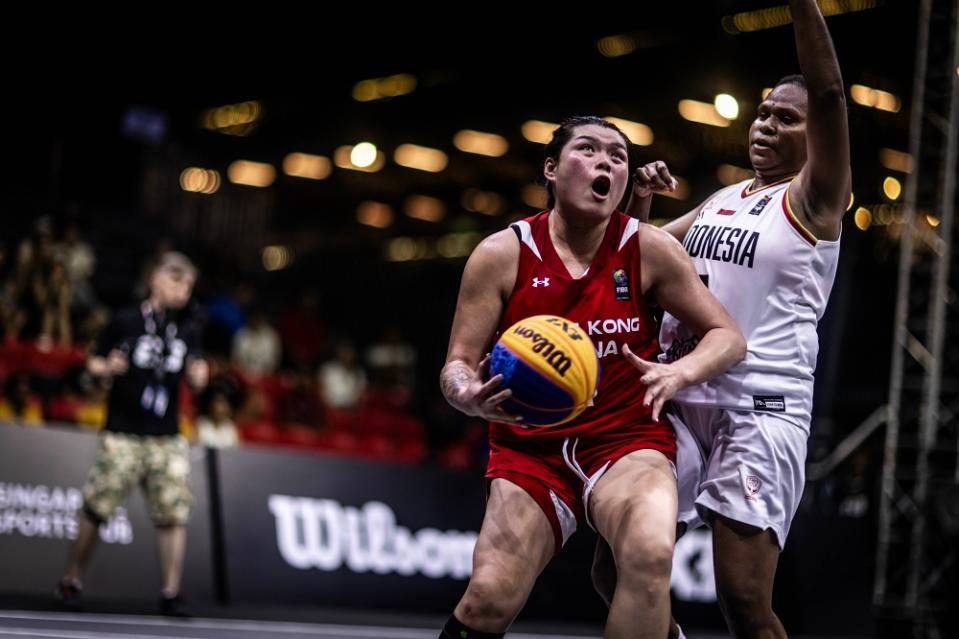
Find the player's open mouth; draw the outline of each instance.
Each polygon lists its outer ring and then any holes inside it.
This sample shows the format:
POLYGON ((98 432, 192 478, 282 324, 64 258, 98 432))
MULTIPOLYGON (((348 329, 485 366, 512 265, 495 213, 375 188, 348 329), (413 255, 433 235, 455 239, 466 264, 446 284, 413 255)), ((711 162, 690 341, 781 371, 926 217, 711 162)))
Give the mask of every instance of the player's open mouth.
POLYGON ((605 197, 609 194, 611 186, 610 179, 606 176, 599 176, 592 182, 592 189, 595 194, 605 197))

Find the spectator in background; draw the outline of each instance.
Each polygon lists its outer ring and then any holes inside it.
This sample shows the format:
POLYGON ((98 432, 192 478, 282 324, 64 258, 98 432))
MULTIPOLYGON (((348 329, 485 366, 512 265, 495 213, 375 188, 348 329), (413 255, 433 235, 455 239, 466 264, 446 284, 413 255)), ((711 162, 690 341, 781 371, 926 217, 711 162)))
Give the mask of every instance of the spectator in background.
POLYGON ((222 292, 212 297, 206 304, 208 318, 210 322, 218 325, 224 330, 226 335, 231 342, 238 331, 248 323, 248 309, 253 305, 255 298, 255 292, 249 284, 241 283, 233 287, 230 293, 222 292))
POLYGON ((270 374, 276 371, 280 361, 281 351, 280 339, 276 330, 269 323, 263 308, 255 307, 251 310, 249 324, 238 330, 233 339, 232 348, 232 362, 245 373, 257 377, 270 374))
POLYGON ((325 327, 320 316, 318 295, 315 291, 305 290, 301 295, 299 303, 296 307, 289 309, 280 316, 277 325, 284 353, 295 369, 304 366, 314 371, 319 364, 325 348, 325 327))
POLYGON ((197 427, 198 443, 209 448, 231 448, 239 445, 239 436, 237 428, 233 420, 233 408, 226 392, 221 389, 216 389, 209 394, 203 410, 197 421, 197 427))
POLYGON ((870 514, 873 495, 874 483, 870 472, 870 451, 866 449, 860 449, 850 457, 848 468, 839 477, 837 512, 840 517, 857 518, 863 518, 870 514))
POLYGON ((72 343, 72 327, 70 321, 70 307, 73 296, 73 290, 63 263, 57 259, 53 259, 34 271, 32 285, 35 307, 40 311, 40 332, 37 344, 42 350, 49 350, 54 343, 69 347, 72 343))
POLYGON ((3 339, 6 343, 19 341, 21 332, 27 321, 27 316, 17 304, 17 282, 16 275, 10 262, 10 254, 6 246, 0 245, 0 328, 3 332, 3 339))
POLYGON ((25 372, 14 376, 8 381, 5 396, 0 399, 0 420, 18 422, 29 425, 42 425, 44 420, 41 400, 31 390, 29 377, 25 372))
POLYGON ((106 307, 101 306, 94 309, 83 317, 79 322, 75 334, 75 345, 80 348, 86 349, 94 344, 96 337, 108 323, 110 318, 110 312, 106 307))
POLYGON ((337 342, 334 352, 334 358, 321 366, 319 372, 319 379, 322 398, 326 405, 332 408, 343 409, 355 409, 358 405, 366 388, 367 381, 364 369, 359 365, 356 350, 350 340, 344 339, 337 342))
POLYGON ((5 343, 15 343, 20 341, 27 322, 27 315, 25 311, 15 304, 5 299, 0 300, 0 323, 2 323, 3 336, 5 343))
POLYGON ((371 377, 372 384, 377 388, 410 392, 414 389, 417 354, 415 348, 405 339, 401 330, 395 325, 387 326, 380 341, 370 346, 366 353, 366 357, 371 377))
POLYGON ((22 277, 24 284, 28 284, 34 270, 42 263, 52 261, 54 255, 53 224, 49 216, 43 216, 36 220, 31 235, 23 240, 18 247, 16 259, 16 270, 22 277))
POLYGON ((79 227, 76 223, 72 223, 65 228, 63 241, 55 249, 57 256, 64 266, 72 289, 72 307, 78 314, 82 315, 98 306, 99 304, 92 286, 91 281, 96 265, 96 258, 92 247, 82 239, 79 227))
POLYGON ((45 296, 38 301, 37 284, 42 285, 46 282, 54 257, 52 235, 53 229, 51 220, 47 217, 42 217, 35 222, 32 234, 21 242, 18 248, 13 274, 9 280, 5 298, 23 313, 22 337, 35 337, 41 334, 41 326, 45 296))
POLYGON ((324 408, 320 394, 319 388, 312 370, 303 366, 293 376, 291 385, 278 394, 277 401, 277 418, 280 423, 286 425, 300 425, 315 428, 323 426, 324 408))
POLYGON ((106 378, 94 377, 86 373, 81 378, 80 386, 83 395, 75 411, 75 420, 80 426, 94 430, 101 430, 106 422, 110 385, 106 378))

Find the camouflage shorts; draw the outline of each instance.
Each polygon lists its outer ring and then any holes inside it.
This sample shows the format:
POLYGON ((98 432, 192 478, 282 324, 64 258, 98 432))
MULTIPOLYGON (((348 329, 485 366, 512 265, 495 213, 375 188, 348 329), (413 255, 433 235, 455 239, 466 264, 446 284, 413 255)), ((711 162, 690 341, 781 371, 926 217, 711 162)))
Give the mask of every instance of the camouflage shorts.
POLYGON ((143 487, 152 519, 157 526, 185 525, 188 520, 193 500, 189 484, 189 444, 181 437, 155 437, 105 432, 100 436, 94 465, 83 488, 84 508, 104 521, 109 519, 137 482, 143 487))

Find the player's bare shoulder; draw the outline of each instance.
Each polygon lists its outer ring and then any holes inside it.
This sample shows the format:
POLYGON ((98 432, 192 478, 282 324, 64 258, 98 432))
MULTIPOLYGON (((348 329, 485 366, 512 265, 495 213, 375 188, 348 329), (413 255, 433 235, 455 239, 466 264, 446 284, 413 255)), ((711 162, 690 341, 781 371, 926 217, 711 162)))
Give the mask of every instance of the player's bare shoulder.
POLYGON ((515 232, 510 228, 506 228, 488 236, 481 241, 474 250, 473 254, 478 255, 482 259, 490 259, 497 262, 504 261, 514 261, 518 260, 520 251, 520 244, 515 232))
POLYGON ((492 234, 481 241, 473 251, 467 263, 464 273, 464 283, 470 282, 483 287, 493 285, 504 295, 508 295, 514 286, 520 258, 520 244, 516 235, 511 229, 507 228, 492 234))
POLYGON ((682 245, 670 232, 648 223, 640 224, 639 239, 641 255, 657 258, 661 256, 665 259, 674 259, 679 256, 689 259, 682 245))
POLYGON ((640 249, 642 288, 644 292, 658 286, 667 280, 680 276, 686 276, 694 271, 691 261, 682 244, 670 233, 657 227, 647 224, 641 224, 638 241, 640 249))

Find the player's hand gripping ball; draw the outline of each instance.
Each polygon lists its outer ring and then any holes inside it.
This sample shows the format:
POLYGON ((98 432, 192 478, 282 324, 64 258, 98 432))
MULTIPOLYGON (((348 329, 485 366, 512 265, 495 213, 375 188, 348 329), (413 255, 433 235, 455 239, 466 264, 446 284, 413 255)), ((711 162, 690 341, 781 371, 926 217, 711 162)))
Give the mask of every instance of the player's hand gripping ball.
POLYGON ((493 348, 490 365, 490 375, 503 374, 502 388, 512 389, 512 396, 501 404, 507 413, 523 416, 525 425, 540 426, 555 426, 573 420, 589 405, 594 395, 599 376, 599 364, 592 342, 584 331, 574 323, 561 317, 549 315, 538 315, 521 320, 507 329, 493 348))

